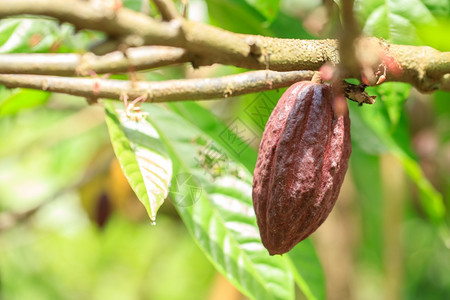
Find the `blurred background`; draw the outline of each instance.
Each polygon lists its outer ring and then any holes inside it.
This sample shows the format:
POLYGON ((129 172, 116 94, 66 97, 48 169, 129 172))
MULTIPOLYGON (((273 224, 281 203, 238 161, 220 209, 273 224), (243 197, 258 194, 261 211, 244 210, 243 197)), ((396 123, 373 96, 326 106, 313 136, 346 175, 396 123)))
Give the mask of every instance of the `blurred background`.
MULTIPOLYGON (((219 275, 188 233, 169 198, 159 211, 156 226, 151 226, 146 211, 129 186, 113 153, 104 119, 104 111, 101 105, 89 106, 83 98, 23 89, 7 90, 0 86, 0 300, 70 299, 246 299, 225 279, 219 275)), ((440 91, 425 96, 404 84, 387 83, 368 92, 378 96, 376 105, 359 107, 350 102, 353 151, 348 172, 336 206, 328 219, 311 238, 322 264, 326 280, 326 299, 450 299, 450 244, 448 222, 442 203, 448 208, 450 196, 450 93, 440 91)), ((335 38, 339 35, 338 5, 334 1, 302 0, 260 1, 228 0, 190 0, 188 7, 188 19, 207 23, 235 32, 304 39, 335 38)), ((450 5, 448 1, 413 1, 408 13, 399 1, 390 1, 390 14, 382 1, 356 1, 357 14, 365 34, 383 37, 393 43, 431 46, 442 51, 449 51, 450 5)), ((93 44, 105 38, 101 34, 88 31, 75 32, 70 25, 39 18, 0 19, 0 53, 53 52, 86 52, 93 44)), ((263 127, 246 113, 257 98, 272 108, 284 90, 242 96, 234 99, 201 102, 227 124, 238 116, 260 137, 263 127)), ((214 66, 193 70, 188 64, 140 73, 140 79, 153 80, 220 76, 245 71, 234 67, 214 66)), ((143 0, 124 0, 124 6, 159 17, 153 5, 143 0)), ((250 145, 257 149, 259 138, 250 145)), ((268 119, 270 109, 261 114, 268 119)), ((112 77, 125 79, 125 74, 112 77)))

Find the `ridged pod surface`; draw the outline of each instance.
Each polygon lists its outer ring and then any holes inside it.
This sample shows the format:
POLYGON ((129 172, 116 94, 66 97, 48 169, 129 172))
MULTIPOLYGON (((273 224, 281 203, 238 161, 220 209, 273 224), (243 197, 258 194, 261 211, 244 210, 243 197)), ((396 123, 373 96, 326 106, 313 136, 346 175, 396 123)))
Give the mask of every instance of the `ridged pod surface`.
POLYGON ((253 202, 262 241, 271 255, 286 253, 298 243, 306 238, 322 224, 332 209, 336 201, 346 172, 351 149, 349 116, 346 102, 336 104, 331 86, 327 84, 322 84, 305 81, 294 84, 283 94, 273 111, 266 125, 261 142, 253 182, 253 202))

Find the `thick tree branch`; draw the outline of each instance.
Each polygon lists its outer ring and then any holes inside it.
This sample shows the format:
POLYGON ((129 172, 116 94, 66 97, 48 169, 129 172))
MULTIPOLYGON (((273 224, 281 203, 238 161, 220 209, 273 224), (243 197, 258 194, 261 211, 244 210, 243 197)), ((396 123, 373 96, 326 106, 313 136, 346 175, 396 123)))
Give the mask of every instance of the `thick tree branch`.
POLYGON ((136 48, 130 48, 126 50, 126 55, 120 51, 116 51, 102 56, 97 56, 91 53, 83 54, 67 53, 69 54, 0 54, 0 73, 13 74, 30 74, 53 75, 87 75, 89 71, 93 71, 99 74, 106 73, 116 73, 127 72, 132 67, 136 70, 142 70, 180 63, 188 62, 194 59, 192 54, 189 54, 185 49, 163 46, 144 46, 136 48))
POLYGON ((21 87, 64 93, 78 96, 89 97, 119 99, 124 92, 131 98, 136 98, 143 95, 147 95, 147 102, 162 102, 224 98, 289 86, 298 81, 311 79, 313 72, 307 71, 278 72, 272 71, 255 71, 217 78, 197 79, 173 80, 158 82, 134 82, 122 80, 118 80, 91 78, 80 78, 34 75, 0 75, 0 83, 10 88, 21 87))
POLYGON ((440 86, 445 74, 450 74, 450 52, 441 52, 429 47, 421 47, 401 45, 390 45, 390 53, 399 63, 403 68, 403 73, 393 74, 388 72, 387 77, 387 81, 401 81, 410 83, 420 90, 423 91, 431 91, 439 89, 446 90, 450 90, 445 86, 440 86))
MULTIPOLYGON (((304 70, 318 70, 323 63, 330 62, 336 65, 339 61, 338 44, 337 40, 302 40, 284 39, 236 34, 204 24, 178 19, 167 22, 158 22, 147 16, 124 8, 115 11, 111 9, 98 9, 89 2, 73 0, 16 0, 14 1, 0 1, 0 17, 4 17, 22 14, 33 14, 50 16, 73 24, 78 28, 93 29, 103 31, 112 36, 117 37, 130 45, 148 44, 172 46, 184 48, 201 58, 194 62, 195 66, 214 63, 228 64, 251 69, 267 69, 281 71, 304 70)), ((431 91, 441 88, 442 75, 450 73, 450 52, 440 52, 428 47, 420 47, 396 45, 388 45, 388 54, 402 67, 402 73, 393 74, 388 71, 386 75, 386 81, 398 81, 411 83, 421 91, 431 91)), ((360 78, 360 74, 350 70, 346 77, 360 78)), ((373 39, 379 43, 387 43, 373 39)), ((359 51, 364 53, 365 47, 359 51)))
POLYGON ((140 46, 145 43, 148 44, 158 44, 165 45, 178 36, 179 27, 161 23, 143 14, 124 8, 116 10, 112 7, 106 5, 102 6, 94 5, 93 1, 65 0, 15 0, 13 1, 0 1, 0 18, 23 14, 42 15, 52 17, 62 22, 67 22, 72 24, 78 29, 89 29, 101 31, 115 37, 129 38, 128 40, 132 46, 140 46))

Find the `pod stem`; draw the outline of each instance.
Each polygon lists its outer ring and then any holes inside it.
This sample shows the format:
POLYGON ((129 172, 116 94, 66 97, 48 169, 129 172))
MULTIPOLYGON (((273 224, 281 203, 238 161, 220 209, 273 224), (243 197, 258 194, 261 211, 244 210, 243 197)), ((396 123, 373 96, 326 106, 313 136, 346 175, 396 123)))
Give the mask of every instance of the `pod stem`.
POLYGON ((311 80, 311 82, 319 84, 322 84, 323 82, 323 81, 320 75, 320 72, 315 72, 311 80))

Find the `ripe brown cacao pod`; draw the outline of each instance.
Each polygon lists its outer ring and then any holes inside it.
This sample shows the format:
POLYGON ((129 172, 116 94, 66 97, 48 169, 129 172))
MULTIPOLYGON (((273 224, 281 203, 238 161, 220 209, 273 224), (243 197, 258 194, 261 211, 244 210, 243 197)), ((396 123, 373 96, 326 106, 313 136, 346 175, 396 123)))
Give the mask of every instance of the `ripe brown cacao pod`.
POLYGON ((330 85, 304 81, 294 84, 283 94, 273 111, 266 125, 261 142, 253 182, 253 202, 262 241, 271 255, 285 253, 316 230, 324 221, 332 209, 338 196, 346 171, 351 150, 350 131, 350 123, 347 104, 344 97, 342 103, 337 103, 330 85))

